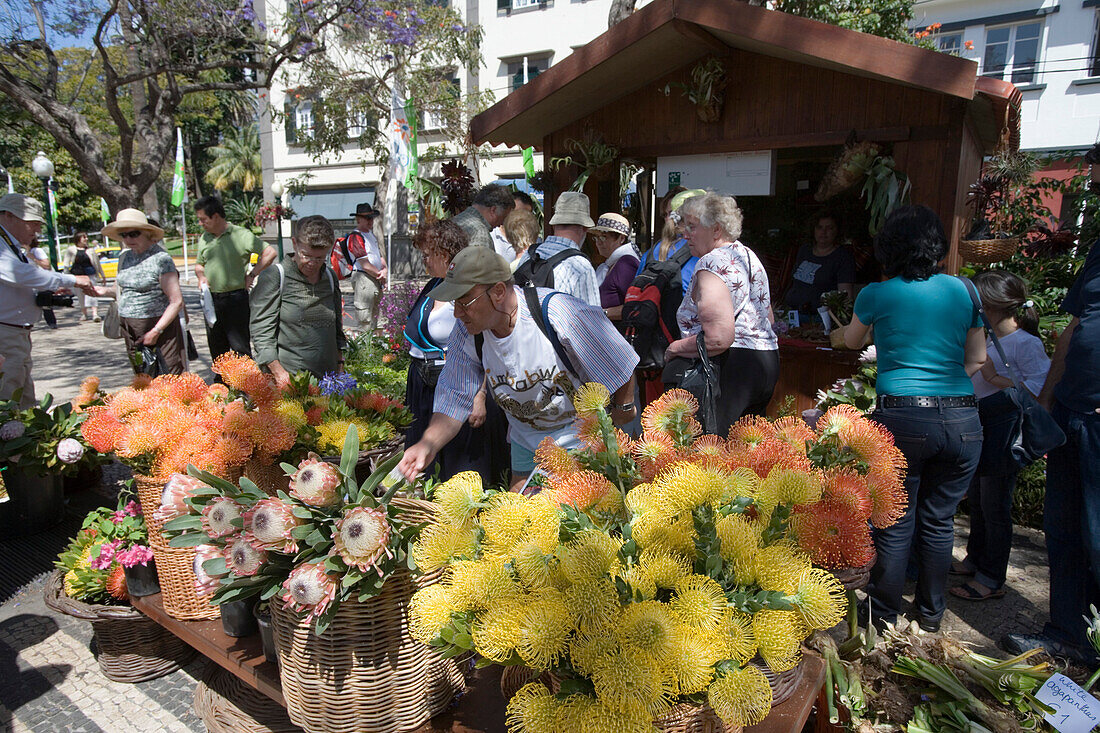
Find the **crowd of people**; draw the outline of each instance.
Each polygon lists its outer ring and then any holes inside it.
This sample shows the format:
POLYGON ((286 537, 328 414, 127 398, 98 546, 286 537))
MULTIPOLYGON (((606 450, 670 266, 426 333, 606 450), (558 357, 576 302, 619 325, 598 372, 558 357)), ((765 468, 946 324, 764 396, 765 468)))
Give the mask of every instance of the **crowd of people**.
MULTIPOLYGON (((744 216, 734 197, 705 191, 673 191, 660 202, 665 221, 660 240, 644 254, 637 250, 629 221, 615 210, 594 217, 585 194, 566 191, 555 200, 543 240, 532 200, 524 194, 490 184, 457 217, 421 225, 414 238, 429 278, 408 314, 404 332, 411 358, 405 399, 414 417, 398 469, 411 480, 425 473, 442 479, 474 469, 488 482, 530 492, 537 448, 546 437, 566 448, 577 446, 573 394, 585 382, 599 382, 609 390, 611 419, 628 432, 637 432, 639 410, 663 390, 678 385, 703 350, 717 367, 720 396, 713 418, 720 436, 745 415, 764 415, 773 395, 781 367, 768 274, 756 253, 740 241, 744 216), (675 320, 658 362, 640 352, 630 319, 640 277, 661 266, 670 274, 675 320)), ((920 205, 895 209, 874 241, 883 280, 856 289, 853 258, 838 242, 836 217, 824 213, 812 221, 813 240, 797 253, 791 289, 779 300, 795 310, 817 303, 824 289, 854 294, 854 314, 843 335, 848 348, 861 348, 872 328, 878 356, 877 405, 871 417, 890 432, 905 458, 908 510, 897 524, 875 533, 877 556, 862 613, 881 624, 906 614, 927 631, 938 631, 945 609, 949 574, 967 578, 949 594, 968 602, 1003 598, 1011 540, 1011 502, 1018 466, 1010 457, 1016 408, 1003 399, 1002 390, 1020 383, 1049 409, 1066 434, 1066 443, 1049 454, 1045 523, 1051 575, 1050 621, 1040 636, 1009 635, 1004 643, 1014 652, 1037 646, 1077 661, 1092 661, 1081 616, 1100 599, 1100 248, 1093 248, 1061 307, 1073 317, 1049 360, 1037 335, 1037 314, 1021 279, 1004 271, 982 273, 971 282, 941 272, 949 243, 937 214, 920 205), (952 563, 955 512, 968 496, 972 526, 965 559, 952 563), (906 575, 916 579, 914 609, 902 608, 906 575), (999 338, 1009 363, 998 357, 989 335, 999 338)), ((367 203, 355 209, 356 231, 338 243, 331 223, 318 215, 298 220, 290 252, 278 263, 274 250, 249 231, 228 223, 220 201, 210 196, 195 203, 205 233, 199 243, 196 272, 204 300, 211 357, 230 350, 250 355, 281 384, 299 370, 319 376, 342 369, 345 340, 340 278, 351 276, 357 320, 369 331, 377 325, 378 299, 390 275, 373 229, 380 213, 367 203)), ((75 287, 91 298, 81 303, 83 316, 96 318, 95 297, 116 299, 123 337, 131 353, 154 348, 168 373, 186 369, 179 274, 161 243, 164 231, 138 210, 123 209, 102 232, 125 246, 114 286, 105 288, 100 265, 82 237, 67 255, 68 274, 38 267, 32 249, 43 219, 41 205, 32 198, 13 194, 0 198, 0 398, 34 399, 30 330, 49 303, 35 294, 75 287)))

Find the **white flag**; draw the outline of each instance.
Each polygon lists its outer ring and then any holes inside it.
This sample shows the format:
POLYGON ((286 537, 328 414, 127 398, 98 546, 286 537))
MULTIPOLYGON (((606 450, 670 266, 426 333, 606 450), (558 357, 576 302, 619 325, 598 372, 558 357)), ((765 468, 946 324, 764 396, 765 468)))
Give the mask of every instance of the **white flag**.
POLYGON ((393 90, 391 110, 391 119, 389 135, 390 147, 390 168, 391 178, 401 182, 405 180, 410 162, 410 144, 411 130, 406 116, 405 101, 399 93, 396 84, 393 90))

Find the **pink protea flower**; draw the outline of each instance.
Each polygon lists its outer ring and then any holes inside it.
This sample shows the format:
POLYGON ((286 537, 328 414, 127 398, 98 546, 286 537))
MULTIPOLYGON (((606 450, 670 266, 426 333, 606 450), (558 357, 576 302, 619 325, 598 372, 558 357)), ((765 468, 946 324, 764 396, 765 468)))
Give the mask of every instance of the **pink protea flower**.
POLYGON ((195 590, 200 597, 208 597, 214 593, 220 585, 219 578, 224 576, 211 575, 203 569, 203 563, 207 560, 224 557, 222 548, 212 545, 199 545, 196 549, 196 553, 193 563, 193 570, 196 577, 195 590))
POLYGON ((297 542, 290 534, 302 521, 294 515, 291 506, 276 498, 269 498, 258 502, 243 514, 245 529, 244 537, 258 549, 278 551, 284 553, 293 553, 297 551, 297 542))
POLYGON ((195 490, 208 487, 205 483, 187 474, 174 473, 169 478, 162 492, 160 506, 154 513, 154 519, 164 522, 189 513, 190 509, 185 500, 192 497, 195 490))
POLYGON ((266 560, 267 554, 266 552, 253 546, 245 537, 241 536, 225 548, 224 555, 229 571, 238 576, 254 576, 266 560))
POLYGON ((324 570, 323 563, 305 563, 293 569, 282 586, 284 590, 282 598, 289 608, 296 611, 308 612, 307 619, 311 619, 324 613, 335 598, 339 583, 339 577, 324 570))
POLYGON ((154 560, 154 556, 152 551, 148 546, 142 545, 133 545, 131 548, 117 553, 116 558, 123 567, 131 568, 137 565, 146 565, 154 560))
POLYGON ((336 504, 340 498, 338 491, 342 478, 337 467, 320 459, 312 453, 298 465, 298 470, 290 477, 290 494, 307 504, 318 507, 330 507, 336 504))
POLYGON ((388 545, 391 535, 391 529, 388 517, 383 510, 356 506, 349 509, 341 520, 337 521, 333 538, 334 546, 330 554, 340 556, 349 567, 358 567, 363 573, 375 568, 381 578, 383 572, 377 565, 383 556, 393 558, 394 556, 388 545))
POLYGON ((227 497, 219 497, 214 499, 202 509, 202 529, 211 538, 217 538, 229 536, 241 530, 231 522, 235 519, 241 518, 243 509, 239 503, 227 497))

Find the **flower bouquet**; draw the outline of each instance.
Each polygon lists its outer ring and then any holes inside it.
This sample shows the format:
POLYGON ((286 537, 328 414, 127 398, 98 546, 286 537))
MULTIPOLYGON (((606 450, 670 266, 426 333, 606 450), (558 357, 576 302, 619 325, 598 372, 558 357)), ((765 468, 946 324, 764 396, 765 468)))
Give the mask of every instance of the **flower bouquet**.
POLYGON ((310 730, 402 730, 413 728, 448 705, 464 684, 456 666, 413 640, 406 630, 406 606, 415 588, 436 581, 437 577, 412 578, 407 547, 430 516, 431 504, 394 497, 400 483, 383 482, 400 458, 393 455, 361 484, 353 477, 360 446, 355 423, 348 428, 339 467, 311 455, 296 465, 282 464, 289 477, 289 489, 269 497, 245 477, 236 485, 196 469, 179 479, 178 501, 163 527, 173 547, 195 547, 196 590, 217 605, 254 597, 269 601, 284 694, 292 721, 310 730))
POLYGON ((132 492, 124 491, 120 495, 116 509, 100 508, 88 513, 81 528, 56 563, 58 569, 47 581, 44 600, 54 610, 92 622, 100 668, 110 680, 125 682, 138 682, 156 678, 172 672, 187 662, 195 654, 188 645, 127 604, 131 595, 141 593, 131 581, 133 571, 147 570, 155 573, 152 553, 147 544, 146 529, 141 509, 132 492))
POLYGON ((508 703, 508 728, 515 732, 582 730, 681 731, 698 724, 731 731, 764 719, 776 695, 769 678, 799 665, 802 641, 814 629, 828 629, 845 617, 845 586, 825 568, 864 564, 872 557, 869 521, 883 527, 900 517, 904 504, 898 469, 903 463, 890 437, 849 407, 829 412, 816 433, 799 420, 743 419, 726 438, 700 435, 694 398, 675 389, 645 408, 642 439, 635 441, 613 427, 606 410, 609 394, 601 385, 584 385, 575 398, 582 449, 567 451, 546 440, 536 453, 539 466, 547 475, 545 491, 533 497, 484 491, 475 473, 460 474, 436 489, 441 520, 425 530, 411 552, 421 572, 445 570, 444 582, 417 591, 409 610, 412 635, 449 656, 475 650, 484 664, 525 665, 550 681, 525 684, 508 703))

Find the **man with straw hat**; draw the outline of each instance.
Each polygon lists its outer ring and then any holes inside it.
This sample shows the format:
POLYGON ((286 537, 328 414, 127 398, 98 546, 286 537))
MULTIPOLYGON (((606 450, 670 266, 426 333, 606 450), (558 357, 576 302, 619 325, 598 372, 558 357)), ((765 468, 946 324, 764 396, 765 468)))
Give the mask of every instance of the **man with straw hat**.
POLYGON ((584 193, 568 191, 561 194, 556 203, 550 223, 553 234, 541 243, 526 252, 516 269, 516 279, 519 284, 551 288, 572 295, 590 305, 600 306, 600 297, 595 271, 592 265, 580 250, 590 228, 595 225, 590 214, 590 201, 584 193))
POLYGON ((617 425, 627 424, 636 417, 633 371, 640 358, 599 309, 564 293, 515 285, 509 263, 489 247, 468 247, 456 254, 442 283, 428 294, 435 301, 454 301, 456 322, 448 343, 447 358, 435 391, 434 414, 420 441, 407 449, 398 468, 411 482, 432 463, 438 451, 455 437, 470 415, 476 393, 486 384, 507 418, 510 430, 512 490, 520 489, 534 469, 534 451, 545 437, 566 448, 579 446, 573 397, 579 386, 592 381, 603 384, 611 394, 610 415, 617 425))
POLYGON ((36 304, 36 291, 51 291, 74 286, 87 290, 93 286, 87 275, 73 275, 41 269, 27 258, 23 248, 33 245, 44 221, 42 204, 36 199, 13 192, 0 198, 0 361, 0 400, 9 400, 21 389, 20 406, 26 408, 36 404, 34 383, 31 377, 32 365, 30 331, 41 315, 41 307, 36 304))

